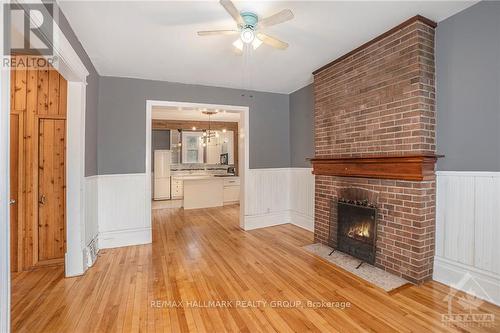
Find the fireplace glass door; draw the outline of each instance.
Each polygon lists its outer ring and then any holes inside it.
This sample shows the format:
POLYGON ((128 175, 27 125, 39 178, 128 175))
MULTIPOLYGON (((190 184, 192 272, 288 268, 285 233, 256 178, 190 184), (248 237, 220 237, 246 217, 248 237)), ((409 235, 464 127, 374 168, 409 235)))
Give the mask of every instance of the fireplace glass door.
POLYGON ((373 264, 375 260, 376 226, 376 208, 360 204, 344 202, 338 202, 337 210, 338 216, 338 239, 337 237, 338 250, 342 251, 369 263, 373 264))

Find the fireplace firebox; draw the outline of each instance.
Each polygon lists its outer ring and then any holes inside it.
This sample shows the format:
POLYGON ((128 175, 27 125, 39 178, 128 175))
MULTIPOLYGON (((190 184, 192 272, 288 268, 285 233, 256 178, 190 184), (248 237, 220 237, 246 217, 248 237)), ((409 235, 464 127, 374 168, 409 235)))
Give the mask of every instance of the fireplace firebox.
POLYGON ((377 228, 376 224, 377 210, 375 206, 366 201, 357 201, 341 199, 337 203, 337 219, 338 223, 337 232, 337 250, 351 255, 363 261, 371 264, 375 264, 376 242, 376 232, 377 228))

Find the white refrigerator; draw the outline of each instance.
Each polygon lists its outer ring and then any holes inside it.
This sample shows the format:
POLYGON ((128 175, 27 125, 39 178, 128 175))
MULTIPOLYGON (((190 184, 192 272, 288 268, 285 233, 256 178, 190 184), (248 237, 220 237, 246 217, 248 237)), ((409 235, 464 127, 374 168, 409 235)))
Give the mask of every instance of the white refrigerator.
POLYGON ((171 150, 155 150, 154 153, 154 200, 167 200, 171 199, 171 177, 170 173, 171 155, 171 150))

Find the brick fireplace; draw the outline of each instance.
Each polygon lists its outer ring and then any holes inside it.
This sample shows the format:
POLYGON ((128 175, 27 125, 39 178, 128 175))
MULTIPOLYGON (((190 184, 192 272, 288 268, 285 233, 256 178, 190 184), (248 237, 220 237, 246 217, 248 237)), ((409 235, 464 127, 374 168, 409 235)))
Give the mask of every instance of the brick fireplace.
POLYGON ((337 228, 337 200, 367 200, 377 208, 376 250, 375 265, 416 283, 422 282, 432 277, 435 225, 435 186, 434 165, 436 160, 435 145, 434 22, 420 16, 416 16, 314 72, 314 96, 315 156, 313 160, 313 172, 316 176, 315 195, 315 241, 336 247, 336 240, 331 231, 337 228))

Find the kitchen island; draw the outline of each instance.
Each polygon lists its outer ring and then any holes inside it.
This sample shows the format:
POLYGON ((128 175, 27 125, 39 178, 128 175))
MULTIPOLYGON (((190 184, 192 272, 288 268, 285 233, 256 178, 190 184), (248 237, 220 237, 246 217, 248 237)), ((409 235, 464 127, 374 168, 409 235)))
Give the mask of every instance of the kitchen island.
POLYGON ((235 203, 239 201, 239 177, 218 177, 211 175, 182 175, 182 176, 173 176, 174 181, 182 181, 183 185, 183 205, 184 209, 193 209, 224 206, 224 204, 235 203))

